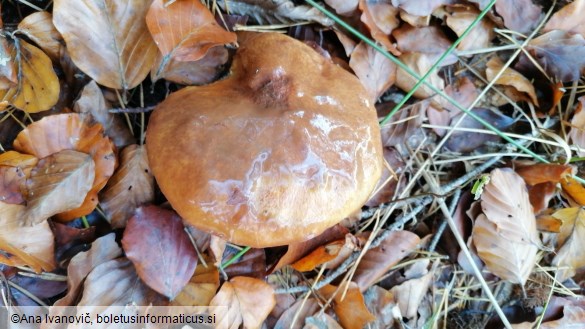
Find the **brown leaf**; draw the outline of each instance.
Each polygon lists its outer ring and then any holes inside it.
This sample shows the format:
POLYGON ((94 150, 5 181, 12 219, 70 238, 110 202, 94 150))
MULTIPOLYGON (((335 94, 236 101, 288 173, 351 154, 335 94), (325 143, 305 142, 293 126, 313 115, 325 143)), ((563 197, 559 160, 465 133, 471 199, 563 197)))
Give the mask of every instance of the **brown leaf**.
MULTIPOLYGON (((398 49, 402 52, 409 53, 416 52, 430 54, 438 54, 440 55, 450 47, 452 43, 438 27, 434 26, 429 26, 416 28, 408 25, 405 25, 400 28, 393 31, 392 34, 396 40, 398 49)), ((457 58, 454 54, 450 54, 442 63, 442 66, 452 64, 456 62, 457 58)))
POLYGON ((585 10, 585 0, 576 0, 567 4, 562 8, 553 14, 542 30, 544 32, 548 32, 554 30, 561 30, 572 33, 578 33, 585 37, 585 17, 583 13, 585 10))
MULTIPOLYGON (((585 40, 583 36, 579 34, 573 34, 555 29, 532 40, 526 48, 530 54, 542 67, 551 76, 564 82, 568 82, 578 80, 585 65, 585 40)), ((534 66, 530 60, 523 53, 515 67, 521 71, 528 71, 535 70, 534 66)))
POLYGON ((374 102, 389 88, 393 85, 396 79, 396 65, 383 55, 362 41, 358 45, 351 54, 349 65, 355 73, 370 96, 371 101, 374 102))
POLYGON ((305 318, 305 325, 302 329, 319 329, 323 328, 332 329, 343 329, 332 317, 325 313, 319 314, 305 318))
POLYGON ((427 16, 431 14, 435 9, 445 4, 449 4, 453 2, 452 0, 429 0, 425 1, 409 0, 392 0, 392 4, 396 7, 398 7, 406 12, 411 15, 420 16, 427 16))
POLYGON ((390 289, 390 293, 393 294, 402 316, 410 320, 409 323, 417 323, 416 319, 418 318, 418 313, 422 301, 425 296, 426 295, 433 278, 433 272, 430 272, 420 277, 408 280, 390 289))
POLYGON ((374 285, 367 290, 364 294, 364 299, 368 309, 376 317, 375 322, 370 324, 374 328, 392 328, 395 321, 391 311, 396 305, 393 294, 377 285, 374 285))
MULTIPOLYGON (((447 143, 447 148, 452 151, 457 152, 471 152, 485 146, 488 141, 498 141, 501 139, 494 135, 490 135, 479 132, 457 131, 452 134, 447 143)), ((486 108, 474 108, 473 111, 477 116, 496 127, 501 131, 504 131, 516 122, 514 119, 505 115, 496 109, 486 108)), ((485 127, 469 116, 465 116, 458 126, 459 128, 484 129, 485 127)), ((456 117, 452 118, 451 125, 459 121, 460 116, 464 116, 464 113, 459 113, 456 117)))
POLYGON ((18 25, 18 31, 24 34, 45 52, 51 59, 55 63, 59 62, 64 42, 62 37, 53 24, 51 12, 41 11, 29 15, 22 20, 18 25))
POLYGON ((160 53, 151 72, 151 79, 154 81, 163 78, 169 81, 185 85, 201 85, 213 82, 221 75, 225 68, 224 66, 227 62, 229 58, 228 50, 222 46, 210 48, 204 57, 194 62, 176 61, 172 57, 160 72, 160 69, 163 57, 160 53))
POLYGON ((90 116, 91 120, 101 124, 105 133, 114 143, 116 147, 120 149, 128 145, 135 143, 135 139, 130 132, 127 125, 121 117, 109 112, 110 106, 96 82, 92 80, 83 88, 79 97, 73 107, 74 111, 81 114, 81 116, 85 121, 87 116, 90 116))
POLYGON ((529 186, 528 189, 530 202, 533 207, 535 214, 539 214, 547 209, 550 201, 557 193, 557 183, 547 182, 545 183, 541 183, 533 186, 529 186))
POLYGON ((353 281, 357 283, 361 291, 365 291, 369 287, 374 284, 391 268, 413 251, 420 242, 420 238, 415 234, 408 231, 396 231, 391 233, 378 247, 368 250, 360 262, 356 270, 353 281))
MULTIPOLYGON (((521 93, 524 93, 528 95, 529 99, 534 105, 538 106, 538 101, 535 89, 532 83, 525 77, 518 72, 508 67, 504 69, 504 64, 498 56, 493 56, 486 64, 486 78, 490 81, 494 80, 497 74, 503 70, 503 72, 496 81, 495 84, 500 85, 509 86, 521 93)), ((512 100, 519 101, 522 99, 512 94, 512 100)))
MULTIPOLYGON (((420 141, 416 141, 423 138, 421 130, 421 126, 424 120, 424 114, 430 102, 426 100, 417 102, 409 107, 405 107, 401 109, 385 124, 381 128, 382 142, 385 147, 395 147, 407 145, 416 148, 420 141)), ((379 108, 385 108, 384 104, 380 104, 379 108)))
POLYGON ((276 0, 272 1, 256 0, 221 0, 217 2, 223 10, 227 10, 233 15, 248 15, 260 25, 285 24, 308 21, 318 23, 325 26, 331 26, 334 22, 317 9, 308 5, 296 5, 293 1, 287 0, 276 0))
POLYGON ((218 269, 209 262, 208 261, 206 266, 200 262, 197 266, 195 272, 189 282, 177 296, 173 302, 173 305, 192 306, 208 306, 210 302, 215 295, 220 284, 218 269))
POLYGON ((16 107, 26 112, 34 113, 48 110, 57 103, 59 97, 60 87, 58 78, 53 69, 51 59, 41 50, 23 40, 16 39, 14 44, 9 44, 10 57, 14 62, 17 68, 18 83, 7 88, 0 90, 0 99, 5 100, 9 102, 16 107))
MULTIPOLYGON (((396 194, 396 191, 404 185, 404 181, 399 181, 399 176, 404 172, 406 164, 401 157, 399 152, 395 148, 385 147, 383 150, 383 154, 386 164, 383 169, 382 175, 374 191, 375 192, 366 203, 365 205, 373 207, 391 201, 396 194)), ((408 127, 413 120, 409 120, 408 127)))
POLYGON ((536 262, 536 256, 538 249, 541 244, 538 235, 535 218, 525 184, 521 177, 510 169, 494 169, 490 174, 491 181, 485 186, 481 199, 481 205, 484 213, 477 217, 473 228, 472 237, 479 256, 486 265, 487 269, 501 278, 516 283, 524 285, 536 262))
MULTIPOLYGON (((420 53, 403 53, 400 57, 404 64, 421 77, 430 69, 438 57, 436 55, 432 55, 420 53)), ((396 80, 395 82, 396 86, 405 91, 409 91, 414 87, 418 80, 403 69, 398 68, 396 74, 396 80)), ((435 95, 437 93, 425 85, 421 85, 414 93, 413 96, 420 99, 425 99, 435 95)), ((437 71, 433 71, 427 78, 426 81, 435 87, 440 90, 444 90, 444 81, 438 75, 437 71)))
POLYGON ((261 280, 245 277, 236 277, 224 283, 219 291, 211 301, 209 306, 228 306, 227 313, 216 314, 217 318, 217 322, 221 324, 220 328, 238 328, 242 323, 245 328, 253 329, 260 328, 263 322, 269 314, 276 304, 273 289, 270 285, 261 280))
MULTIPOLYGON (((260 279, 264 278, 266 275, 266 258, 265 249, 252 248, 246 252, 243 256, 227 267, 226 266, 223 270, 228 277, 244 276, 248 277, 252 277, 260 279)), ((230 248, 230 253, 224 253, 223 262, 228 260, 235 256, 235 252, 239 251, 234 248, 230 248)))
POLYGON ((73 62, 85 73, 100 84, 110 88, 127 90, 135 87, 145 78, 153 64, 157 54, 157 48, 147 28, 144 17, 150 5, 150 1, 136 0, 106 1, 96 0, 83 0, 71 2, 66 0, 55 0, 53 7, 53 22, 58 31, 62 34, 73 62))
POLYGON ((516 173, 520 175, 528 185, 535 185, 548 182, 553 183, 560 183, 561 179, 572 173, 572 167, 568 165, 550 164, 546 164, 540 163, 526 166, 516 169, 516 173))
POLYGON ((340 324, 346 329, 359 329, 364 328, 366 324, 376 319, 368 310, 365 304, 363 296, 358 286, 354 282, 350 282, 348 287, 344 285, 337 287, 331 285, 327 285, 318 291, 327 299, 334 298, 333 308, 340 321, 340 324), (343 294, 344 289, 347 289, 347 293, 343 294))
POLYGON ((325 3, 334 9, 337 14, 341 15, 345 15, 353 13, 357 8, 358 6, 358 1, 360 0, 325 0, 325 3))
MULTIPOLYGON (((0 89, 7 89, 13 87, 18 84, 17 70, 18 70, 17 66, 11 53, 14 47, 10 44, 6 38, 2 37, 0 40, 0 54, 5 62, 5 65, 0 65, 0 89)), ((9 105, 7 101, 2 101, 0 108, 0 112, 5 110, 5 108, 9 105)))
POLYGON ((359 0, 359 9, 362 11, 361 20, 366 26, 368 28, 373 39, 380 43, 385 48, 396 56, 401 55, 389 38, 392 30, 399 26, 400 22, 397 16, 399 11, 397 8, 392 6, 389 1, 359 0))
POLYGON ((577 155, 581 157, 585 157, 585 110, 584 112, 585 97, 582 96, 578 98, 577 108, 575 112, 571 121, 571 130, 568 136, 573 143, 578 147, 577 155))
POLYGON ((552 262, 553 265, 563 267, 557 271, 557 279, 561 282, 575 275, 577 270, 585 266, 585 255, 583 252, 582 243, 585 238, 585 210, 581 208, 566 208, 558 211, 553 214, 554 217, 562 221, 560 232, 557 238, 557 252, 552 262))
POLYGON ((13 151, 9 151, 4 153, 0 154, 0 201, 13 204, 20 204, 24 202, 23 192, 25 192, 25 184, 27 176, 29 176, 32 169, 37 163, 38 159, 31 155, 23 154, 13 151))
POLYGON ((561 185, 563 190, 576 202, 581 206, 585 206, 585 188, 577 181, 571 177, 567 177, 561 181, 561 185))
POLYGON ((285 311, 284 311, 274 327, 276 329, 299 329, 303 328, 304 324, 303 320, 311 316, 317 312, 320 308, 319 303, 315 298, 309 298, 305 300, 299 299, 291 306, 285 311))
MULTIPOLYGON (((495 24, 491 21, 484 18, 464 37, 457 47, 458 50, 472 50, 481 49, 489 47, 491 41, 495 36, 494 28, 495 24)), ((445 22, 449 28, 453 30, 460 37, 464 32, 472 23, 476 19, 479 14, 478 10, 471 6, 454 6, 446 8, 447 14, 445 20, 445 22)))
POLYGON ((537 229, 542 232, 544 232, 559 233, 561 228, 562 222, 562 221, 550 215, 541 215, 536 218, 537 229))
POLYGON ((54 237, 49 225, 46 221, 34 226, 22 226, 21 217, 24 211, 24 206, 8 204, 0 201, 0 263, 7 264, 13 266, 20 266, 27 265, 39 274, 42 270, 51 271, 55 268, 54 251, 54 237), (7 256, 3 251, 11 253, 14 257, 7 256))
POLYGON ((325 263, 334 259, 339 253, 342 249, 345 243, 345 240, 338 240, 321 246, 314 250, 306 256, 300 259, 291 265, 294 269, 301 272, 312 271, 317 267, 325 263))
POLYGON ((153 201, 154 197, 154 178, 150 170, 146 153, 146 149, 142 146, 134 144, 126 147, 122 150, 120 157, 120 164, 117 170, 108 182, 101 195, 101 206, 108 217, 108 219, 113 228, 124 228, 128 219, 133 215, 136 208, 141 205, 153 201))
POLYGON ((64 150, 42 158, 32 170, 30 176, 26 181, 27 195, 27 206, 22 218, 26 225, 38 224, 54 215, 75 209, 82 205, 94 182, 95 174, 95 163, 90 155, 72 150, 64 150))
POLYGON ((219 45, 236 43, 237 38, 235 33, 227 31, 218 25, 212 13, 199 0, 187 0, 177 1, 165 5, 162 0, 154 0, 151 5, 146 16, 146 23, 153 38, 163 56, 161 66, 164 67, 171 58, 180 61, 196 61, 204 57, 209 49, 219 45))
POLYGON ((92 188, 87 194, 82 206, 74 210, 59 214, 58 218, 62 220, 68 220, 88 214, 94 209, 98 202, 97 192, 103 188, 113 172, 116 165, 116 159, 112 142, 108 138, 104 137, 101 125, 97 124, 90 125, 82 120, 78 114, 60 114, 46 117, 29 125, 26 129, 19 133, 13 144, 15 150, 33 155, 41 159, 59 151, 68 150, 73 150, 91 155, 95 165, 95 177, 92 188))
POLYGON ((127 257, 132 261, 140 278, 153 289, 172 300, 187 284, 195 271, 197 264, 197 254, 186 233, 180 217, 173 212, 154 206, 145 206, 137 209, 135 214, 128 222, 122 241, 122 245, 127 257))
POLYGON ((495 3, 495 8, 497 12, 504 20, 504 25, 511 30, 525 34, 530 33, 534 27, 538 24, 542 15, 542 8, 534 4, 532 0, 500 0, 495 3))

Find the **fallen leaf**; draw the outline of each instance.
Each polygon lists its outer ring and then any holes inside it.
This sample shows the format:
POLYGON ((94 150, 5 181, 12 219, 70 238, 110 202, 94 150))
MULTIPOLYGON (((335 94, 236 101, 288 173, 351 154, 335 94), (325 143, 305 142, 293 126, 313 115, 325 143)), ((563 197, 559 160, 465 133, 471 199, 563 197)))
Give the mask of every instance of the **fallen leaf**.
POLYGON ((64 42, 62 37, 53 24, 52 20, 53 18, 51 13, 44 11, 39 11, 25 17, 18 25, 18 32, 24 34, 45 52, 50 57, 53 62, 58 63, 61 55, 62 49, 64 46, 64 42))
POLYGON ((578 181, 571 177, 567 177, 561 181, 561 185, 563 190, 576 202, 581 206, 585 206, 585 189, 578 181))
POLYGON ((351 54, 349 64, 370 96, 370 100, 374 102, 389 88, 393 85, 396 79, 396 65, 383 55, 362 41, 358 45, 351 54))
POLYGON ((301 272, 312 271, 317 267, 329 261, 334 259, 339 253, 342 249, 345 243, 345 240, 338 240, 321 246, 314 250, 306 256, 300 259, 291 265, 294 269, 301 272))
POLYGON ((562 222, 561 220, 550 215, 541 215, 536 218, 537 229, 542 232, 544 232, 559 233, 561 228, 562 222))
POLYGON ((357 9, 359 0, 325 0, 325 3, 334 9, 337 14, 342 15, 347 15, 352 13, 357 9))
MULTIPOLYGON (((503 72, 494 83, 494 84, 508 86, 513 88, 518 92, 527 94, 530 100, 534 105, 539 106, 535 89, 532 83, 528 79, 518 72, 508 67, 504 69, 504 64, 498 56, 493 56, 486 64, 486 77, 489 81, 493 81, 498 74, 503 70, 503 72)), ((516 97, 512 93, 512 100, 517 101, 523 100, 522 98, 516 97)))
POLYGON ((319 303, 315 298, 307 298, 306 300, 300 299, 298 300, 291 306, 285 311, 284 311, 273 328, 278 329, 299 329, 303 328, 304 324, 303 320, 311 316, 317 312, 320 308, 319 303))
POLYGON ((305 318, 305 325, 302 329, 319 329, 323 328, 332 329, 343 329, 332 317, 325 313, 319 314, 305 318))
MULTIPOLYGON (((2 37, 0 39, 0 55, 3 61, 4 65, 0 65, 0 90, 10 88, 15 86, 18 84, 18 80, 17 73, 18 69, 16 63, 12 54, 14 47, 10 44, 6 38, 2 37)), ((3 100, 0 107, 0 112, 5 110, 9 103, 3 100)))
POLYGON ((566 208, 555 212, 552 216, 562 221, 560 232, 557 238, 557 251, 552 264, 561 268, 557 272, 557 279, 562 282, 575 275, 577 270, 585 266, 585 255, 582 251, 582 242, 585 237, 585 210, 582 208, 566 208))
POLYGON ((319 23, 324 26, 330 26, 334 24, 333 20, 324 15, 320 10, 308 5, 296 5, 295 2, 288 0, 275 0, 271 1, 255 0, 221 0, 217 2, 223 10, 229 11, 233 15, 248 15, 260 25, 287 24, 306 21, 319 23))
POLYGON ((569 165, 549 164, 539 163, 521 167, 516 169, 516 173, 520 175, 528 185, 535 185, 548 182, 553 183, 559 183, 561 179, 572 173, 573 168, 569 165))
POLYGON ((557 195, 557 183, 545 182, 533 186, 529 186, 528 189, 530 202, 533 208, 535 214, 539 214, 547 209, 548 209, 548 205, 551 199, 557 195))
POLYGON ((511 30, 525 34, 531 33, 533 29, 538 24, 542 15, 542 8, 534 4, 532 0, 500 0, 495 3, 495 11, 503 18, 505 26, 511 30))
POLYGON ((32 169, 37 163, 38 159, 31 155, 23 154, 13 151, 9 151, 4 153, 0 154, 0 201, 13 204, 22 204, 25 200, 23 194, 25 192, 25 186, 26 178, 29 176, 32 169))
MULTIPOLYGON (((230 265, 224 268, 223 270, 228 277, 232 277, 243 276, 261 279, 266 276, 266 254, 265 249, 252 248, 230 265)), ((235 248, 229 248, 228 252, 224 252, 223 261, 224 262, 232 258, 238 250, 235 248)))
POLYGON ((359 9, 362 11, 361 20, 369 30, 372 37, 375 40, 396 56, 401 55, 389 38, 392 30, 399 26, 400 22, 397 16, 399 11, 397 8, 392 6, 389 1, 363 0, 359 0, 359 9))
POLYGON ((417 246, 421 239, 414 233, 407 231, 394 231, 387 236, 378 247, 371 249, 367 251, 358 265, 354 276, 353 281, 357 283, 361 291, 365 291, 369 287, 376 283, 383 275, 401 260, 411 253, 417 246))
POLYGON ((83 88, 78 99, 74 104, 73 109, 76 113, 80 113, 84 121, 89 116, 89 121, 94 121, 102 125, 105 133, 113 142, 116 147, 120 149, 128 145, 135 143, 135 139, 130 132, 126 123, 121 117, 109 112, 110 106, 96 82, 92 80, 83 88))
MULTIPOLYGON (((438 27, 434 26, 416 27, 412 27, 408 25, 404 25, 398 29, 394 30, 392 34, 396 40, 398 49, 402 52, 407 53, 423 53, 428 54, 441 55, 450 47, 452 43, 438 27)), ((453 64, 457 61, 457 57, 453 54, 449 54, 440 65, 443 66, 453 64)))
MULTIPOLYGON (((400 60, 415 73, 420 77, 426 74, 433 65, 438 57, 434 54, 432 55, 415 52, 413 53, 404 53, 400 56, 400 60)), ((395 85, 405 91, 409 91, 417 84, 418 80, 407 72, 401 68, 397 68, 395 85)), ((435 95, 436 93, 429 87, 423 84, 414 92, 413 96, 419 99, 425 99, 435 95)), ((439 76, 436 70, 427 77, 426 81, 439 90, 444 90, 444 81, 439 76)))
POLYGON ((374 323, 369 324, 374 328, 392 328, 395 321, 393 315, 392 310, 396 305, 394 295, 387 290, 380 287, 381 286, 374 285, 367 290, 364 294, 364 300, 368 309, 375 317, 374 323))
MULTIPOLYGON (((416 148, 424 137, 421 127, 424 120, 424 114, 430 103, 427 99, 422 101, 419 101, 408 107, 404 107, 397 112, 390 120, 381 127, 382 142, 384 147, 395 147, 402 149, 409 147, 416 148)), ((385 104, 379 104, 378 109, 383 108, 385 104)))
POLYGON ((142 146, 134 144, 128 146, 123 149, 120 155, 120 164, 113 176, 110 179, 100 195, 101 200, 100 204, 108 219, 113 228, 124 228, 128 219, 133 215, 136 208, 143 204, 154 201, 154 178, 150 170, 146 153, 146 149, 142 146))
POLYGON ((420 16, 427 16, 431 14, 434 10, 443 5, 452 3, 452 0, 430 0, 426 1, 408 0, 392 0, 392 5, 401 9, 411 15, 420 16))
POLYGON ((222 313, 216 314, 218 321, 216 322, 222 325, 220 328, 238 328, 242 323, 245 328, 252 329, 260 328, 263 322, 269 314, 276 304, 274 294, 273 288, 262 280, 245 277, 234 277, 229 281, 225 282, 210 303, 210 306, 228 306, 227 313, 222 313))
POLYGON ((199 0, 186 0, 178 1, 165 5, 162 0, 154 0, 151 5, 146 16, 146 24, 163 57, 157 72, 162 72, 170 59, 172 58, 178 61, 196 61, 204 57, 210 48, 220 45, 236 43, 237 38, 235 33, 227 31, 218 25, 212 13, 199 0))
POLYGON ((417 323, 418 313, 421 304, 432 282, 433 276, 433 272, 428 272, 428 273, 418 278, 410 279, 392 288, 388 291, 393 295, 403 317, 409 319, 409 323, 417 323))
POLYGON ((219 274, 219 270, 208 261, 206 266, 200 262, 199 262, 194 273, 189 282, 177 296, 173 301, 173 305, 192 306, 208 306, 210 302, 215 295, 220 285, 219 274))
POLYGON ((81 207, 58 215, 59 220, 69 220, 86 215, 93 211, 98 202, 97 193, 103 188, 113 172, 116 165, 116 159, 112 142, 108 138, 103 136, 102 126, 98 124, 90 124, 81 120, 79 114, 60 114, 48 116, 31 124, 16 137, 13 144, 14 149, 20 152, 30 154, 39 158, 43 158, 55 153, 65 150, 73 150, 91 155, 95 165, 95 177, 92 188, 88 193, 81 207))
POLYGON ((53 69, 51 59, 41 50, 23 40, 15 39, 13 44, 9 44, 10 57, 16 66, 17 70, 18 83, 8 88, 0 90, 0 99, 10 102, 14 106, 28 113, 35 113, 48 110, 57 103, 59 97, 60 87, 58 78, 53 69))
POLYGON ((568 135, 569 139, 579 148, 576 152, 579 157, 585 157, 585 110, 584 112, 585 97, 578 97, 577 107, 571 121, 571 130, 568 135))
POLYGON ((26 209, 22 215, 23 222, 27 225, 32 225, 40 223, 54 215, 75 209, 82 205, 94 182, 95 174, 95 163, 90 155, 72 150, 64 150, 48 156, 39 160, 26 182, 27 196, 27 204, 26 209))
MULTIPOLYGON (((470 79, 466 77, 463 77, 450 84, 445 87, 445 93, 459 104, 462 108, 466 109, 471 106, 479 94, 476 87, 470 79)), ((426 114, 431 125, 448 127, 450 123, 453 117, 454 117, 461 113, 461 110, 449 103, 444 103, 442 108, 436 108, 432 105, 427 108, 426 114)), ((432 128, 439 136, 443 136, 446 132, 446 129, 442 128, 432 128)))
POLYGON ((96 239, 96 226, 92 226, 89 221, 90 226, 86 228, 84 227, 77 227, 54 221, 50 222, 50 223, 55 239, 55 256, 57 261, 62 268, 66 266, 72 257, 81 251, 88 249, 90 244, 96 239))
POLYGON ((144 17, 152 1, 132 0, 111 1, 93 0, 82 0, 78 1, 56 0, 53 5, 53 23, 63 37, 72 60, 81 70, 102 85, 110 88, 127 90, 135 87, 145 78, 153 64, 157 54, 157 48, 147 28, 144 17))
POLYGON ((176 83, 186 85, 201 85, 213 82, 222 74, 225 69, 225 65, 229 58, 228 50, 224 47, 218 46, 210 49, 203 58, 194 62, 190 62, 178 61, 171 58, 161 71, 158 70, 164 57, 160 53, 151 72, 151 79, 155 81, 161 78, 176 83))
POLYGON ((578 33, 585 37, 585 16, 581 14, 585 11, 585 0, 576 0, 567 4, 562 8, 554 13, 543 28, 541 32, 548 32, 554 30, 561 30, 572 33, 578 33))
POLYGON ((538 249, 541 244, 538 235, 535 218, 529 199, 525 183, 520 176, 510 169, 494 169, 490 174, 490 181, 485 187, 481 199, 482 214, 477 217, 473 228, 472 237, 480 259, 485 263, 488 270, 503 279, 514 283, 525 284, 536 262, 536 257, 538 249))
POLYGON ((384 159, 386 163, 383 168, 382 175, 374 191, 375 192, 366 203, 367 206, 374 207, 384 203, 390 202, 395 196, 397 191, 404 186, 404 180, 400 180, 400 176, 404 173, 406 165, 400 154, 395 148, 389 147, 383 147, 383 153, 384 159))
POLYGON ((127 257, 132 261, 140 278, 150 287, 161 294, 173 300, 187 284, 194 273, 197 265, 197 254, 184 228, 181 218, 172 211, 163 209, 156 206, 145 206, 137 209, 134 216, 129 220, 122 239, 122 245, 127 257))
MULTIPOLYGON (((494 28, 495 24, 489 20, 484 18, 472 28, 470 32, 464 37, 457 47, 458 50, 472 50, 488 48, 490 45, 491 41, 495 36, 494 28)), ((449 28, 455 32, 460 37, 464 32, 474 21, 478 17, 479 11, 471 6, 451 6, 446 9, 447 14, 445 18, 445 22, 449 28)))
POLYGON ((365 304, 363 296, 359 288, 354 282, 350 282, 349 285, 343 285, 339 287, 327 285, 320 289, 318 293, 322 294, 327 300, 333 298, 333 309, 339 319, 340 324, 346 329, 359 329, 364 328, 367 324, 376 319, 368 310, 365 304), (344 295, 343 292, 347 289, 344 295))
POLYGON ((24 211, 24 206, 20 205, 16 205, 0 202, 0 263, 7 264, 13 266, 22 266, 27 265, 32 268, 35 272, 39 273, 43 270, 50 271, 54 270, 55 266, 54 251, 54 237, 49 225, 46 221, 34 226, 22 226, 21 217, 24 211), (13 257, 7 255, 3 252, 11 253, 13 257))
MULTIPOLYGON (((500 140, 500 137, 479 132, 459 131, 455 131, 451 136, 447 142, 446 147, 450 150, 456 152, 470 152, 486 146, 486 142, 491 141, 496 142, 500 140)), ((476 115, 497 128, 501 131, 506 131, 515 123, 514 119, 505 115, 496 109, 484 108, 474 108, 473 111, 476 115)), ((485 127, 476 120, 470 116, 466 116, 458 126, 459 128, 478 129, 485 129, 485 127)), ((461 113, 460 112, 457 116, 451 119, 452 124, 459 121, 459 117, 465 114, 461 113)))
MULTIPOLYGON (((567 32, 558 30, 553 30, 538 37, 530 41, 526 49, 529 53, 542 67, 551 76, 563 82, 568 82, 578 80, 585 65, 585 40, 583 36, 579 34, 571 34, 567 32)), ((527 57, 523 53, 515 67, 521 71, 527 71, 536 70, 533 64, 527 57)))

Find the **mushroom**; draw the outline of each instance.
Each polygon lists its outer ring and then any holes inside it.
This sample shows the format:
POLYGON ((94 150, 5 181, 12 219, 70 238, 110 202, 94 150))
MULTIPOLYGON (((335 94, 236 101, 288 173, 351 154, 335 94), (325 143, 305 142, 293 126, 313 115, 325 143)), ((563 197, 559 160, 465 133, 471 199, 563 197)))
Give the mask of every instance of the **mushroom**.
POLYGON ((198 228, 215 234, 233 243, 259 248, 289 244, 314 237, 360 208, 367 201, 382 172, 382 152, 380 132, 375 109, 368 99, 368 95, 356 77, 318 54, 313 49, 299 41, 278 33, 245 33, 239 36, 239 46, 228 77, 209 85, 188 87, 172 94, 157 106, 150 119, 147 131, 147 150, 150 166, 161 190, 172 206, 185 221, 198 228))

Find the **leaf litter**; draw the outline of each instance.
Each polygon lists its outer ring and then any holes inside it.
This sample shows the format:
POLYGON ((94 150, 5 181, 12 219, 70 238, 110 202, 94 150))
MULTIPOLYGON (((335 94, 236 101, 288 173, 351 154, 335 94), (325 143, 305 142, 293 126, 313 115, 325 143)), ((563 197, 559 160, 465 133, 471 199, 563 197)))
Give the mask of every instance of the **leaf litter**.
MULTIPOLYGON (((583 257, 585 189, 582 184, 585 142, 582 85, 584 41, 582 0, 553 4, 530 0, 483 1, 325 1, 331 11, 394 56, 419 76, 429 75, 409 100, 405 96, 418 83, 404 68, 312 5, 312 1, 219 1, 207 7, 197 0, 147 1, 124 0, 105 7, 92 0, 70 3, 58 0, 49 11, 37 11, 20 2, 2 3, 3 33, 0 43, 0 130, 3 135, 0 160, 0 270, 12 285, 20 285, 58 306, 77 306, 79 311, 96 311, 95 306, 134 305, 229 306, 221 326, 253 328, 429 328, 528 328, 538 323, 542 329, 580 326, 585 318, 582 296, 585 268, 583 257), (386 172, 363 207, 323 233, 286 246, 263 248, 241 247, 185 223, 166 203, 149 168, 144 139, 150 109, 179 89, 211 83, 229 74, 231 60, 238 51, 238 30, 282 32, 299 39, 359 79, 380 120, 395 112, 382 128, 386 172), (518 145, 509 144, 443 97, 443 93, 515 140, 518 145), (522 151, 523 146, 551 164, 539 163, 522 151), (28 284, 20 276, 27 272, 43 273, 28 284), (460 42, 442 62, 435 63, 460 37, 460 42), (470 190, 476 181, 479 202, 472 203, 470 190), (115 229, 124 237, 116 243, 115 229), (50 280, 59 276, 61 285, 50 280), (457 230, 449 231, 449 220, 457 230)), ((2 291, 2 301, 33 304, 36 296, 24 297, 12 288, 2 291)), ((283 80, 255 81, 278 97, 283 80)))

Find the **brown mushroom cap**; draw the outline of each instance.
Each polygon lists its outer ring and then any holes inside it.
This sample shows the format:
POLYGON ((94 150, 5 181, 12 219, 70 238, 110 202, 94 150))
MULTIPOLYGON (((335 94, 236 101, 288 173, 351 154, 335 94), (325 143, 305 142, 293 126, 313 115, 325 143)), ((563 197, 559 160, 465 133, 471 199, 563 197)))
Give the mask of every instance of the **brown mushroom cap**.
POLYGON ((375 110, 366 92, 356 77, 322 57, 307 45, 284 35, 274 33, 248 34, 242 38, 228 78, 206 86, 187 87, 171 95, 154 110, 147 131, 147 150, 151 168, 163 193, 176 211, 191 225, 216 234, 234 243, 255 247, 284 245, 313 237, 339 222, 366 202, 381 175, 382 153, 380 133, 375 110))

